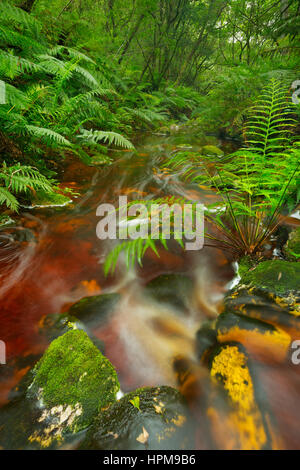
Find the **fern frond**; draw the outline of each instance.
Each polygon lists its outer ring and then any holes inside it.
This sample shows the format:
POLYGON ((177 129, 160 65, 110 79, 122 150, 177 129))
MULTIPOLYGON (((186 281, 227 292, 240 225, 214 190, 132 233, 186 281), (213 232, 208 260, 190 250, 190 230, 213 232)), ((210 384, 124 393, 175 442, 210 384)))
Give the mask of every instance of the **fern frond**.
POLYGON ((255 105, 250 109, 250 117, 244 129, 244 133, 246 137, 246 144, 250 151, 254 150, 267 158, 271 152, 282 150, 289 145, 292 129, 296 121, 293 118, 294 105, 291 101, 285 86, 278 80, 272 79, 269 85, 267 85, 261 95, 257 100, 255 105))
POLYGON ((14 211, 18 211, 19 205, 18 201, 17 200, 13 194, 8 190, 6 188, 0 187, 0 205, 5 204, 6 206, 14 211))
POLYGON ((51 146, 53 145, 57 145, 65 147, 70 147, 73 145, 67 139, 58 133, 50 129, 44 128, 39 127, 31 125, 26 125, 26 131, 31 135, 37 138, 41 139, 46 143, 51 146))
POLYGON ((114 145, 128 149, 134 149, 133 144, 127 139, 123 136, 117 133, 113 132, 105 131, 89 130, 82 130, 80 136, 79 134, 78 139, 84 140, 88 141, 92 143, 97 143, 101 141, 110 145, 114 145))

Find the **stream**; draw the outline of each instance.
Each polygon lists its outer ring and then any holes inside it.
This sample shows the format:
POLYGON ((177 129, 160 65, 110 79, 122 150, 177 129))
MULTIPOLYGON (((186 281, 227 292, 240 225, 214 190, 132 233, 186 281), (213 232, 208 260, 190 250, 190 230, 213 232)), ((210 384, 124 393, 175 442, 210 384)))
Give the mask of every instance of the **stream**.
MULTIPOLYGON (((174 360, 180 355, 192 363, 197 363, 196 333, 204 323, 215 318, 222 309, 223 298, 235 276, 233 260, 221 251, 207 247, 197 252, 184 252, 176 245, 168 252, 161 248, 159 259, 151 252, 147 252, 142 266, 126 270, 124 260, 120 260, 115 273, 105 278, 102 264, 115 242, 98 240, 95 229, 99 220, 95 213, 100 203, 118 204, 118 198, 125 195, 131 200, 172 195, 186 196, 205 205, 217 197, 212 191, 184 185, 176 176, 162 171, 162 162, 177 149, 187 147, 196 151, 209 140, 181 134, 169 136, 147 134, 137 140, 136 151, 111 151, 114 163, 108 167, 89 167, 70 156, 64 164, 62 186, 69 187, 81 194, 73 199, 73 203, 64 207, 23 209, 16 225, 0 231, 0 339, 6 343, 7 364, 0 368, 0 407, 9 403, 11 391, 45 351, 51 341, 44 330, 44 318, 48 315, 67 312, 70 307, 82 298, 102 294, 120 294, 120 299, 105 319, 92 318, 90 326, 93 336, 104 344, 105 354, 116 369, 124 394, 139 387, 165 385, 178 387, 178 378, 174 368, 174 360), (146 286, 160 276, 158 295, 146 286)), ((266 374, 266 385, 271 391, 283 436, 287 435, 292 445, 297 440, 296 417, 300 413, 295 408, 299 398, 299 372, 292 371, 285 380, 278 365, 271 365, 266 374), (279 409, 285 401, 285 410, 279 409)), ((228 153, 231 149, 232 143, 220 142, 221 147, 228 153)))

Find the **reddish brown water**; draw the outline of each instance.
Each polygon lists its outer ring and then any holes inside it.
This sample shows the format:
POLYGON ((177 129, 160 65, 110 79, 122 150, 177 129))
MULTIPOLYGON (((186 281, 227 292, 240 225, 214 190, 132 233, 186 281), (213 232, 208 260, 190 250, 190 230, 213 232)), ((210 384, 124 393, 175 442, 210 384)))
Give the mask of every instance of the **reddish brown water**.
MULTIPOLYGON (((97 206, 102 202, 117 203, 119 195, 127 195, 129 199, 160 195, 184 193, 185 189, 175 180, 161 173, 158 168, 163 158, 176 148, 177 142, 191 144, 191 138, 165 138, 153 136, 137 149, 139 153, 115 152, 116 163, 108 169, 97 169, 85 166, 76 159, 69 159, 65 166, 62 185, 70 187, 82 195, 73 200, 73 205, 62 208, 23 210, 16 226, 2 231, 2 242, 0 250, 1 276, 0 294, 1 298, 0 322, 1 328, 0 338, 6 343, 8 365, 0 368, 5 377, 0 383, 0 403, 5 403, 10 389, 31 364, 31 357, 42 353, 47 346, 44 336, 39 335, 39 319, 48 314, 62 312, 82 297, 107 292, 122 291, 126 300, 122 305, 123 310, 137 308, 141 310, 140 322, 144 322, 142 311, 148 310, 147 317, 158 315, 157 307, 145 305, 135 289, 157 275, 167 272, 186 272, 195 276, 196 268, 195 257, 162 250, 160 259, 150 254, 143 268, 132 275, 120 267, 114 277, 105 278, 102 267, 104 257, 112 245, 96 238, 96 225, 99 220, 96 216, 97 206), (130 289, 136 293, 129 298, 128 293, 130 289), (27 357, 29 362, 21 360, 27 357)), ((131 354, 127 351, 131 336, 136 336, 137 350, 144 342, 143 334, 135 328, 136 317, 129 317, 125 310, 124 316, 128 323, 116 315, 110 324, 95 332, 105 343, 107 355, 118 369, 125 390, 138 385, 152 384, 164 379, 168 382, 172 381, 167 372, 161 371, 145 372, 145 377, 136 374, 128 362, 131 354), (124 333, 126 329, 128 338, 124 333)), ((208 308, 214 308, 214 301, 209 299, 232 277, 233 273, 224 256, 209 250, 200 254, 206 268, 196 274, 199 280, 205 271, 210 275, 214 270, 214 287, 210 286, 209 293, 204 301, 212 304, 208 308)), ((203 203, 214 195, 203 192, 203 203)), ((151 344, 147 351, 148 358, 152 363, 151 352, 151 344)), ((200 318, 195 318, 193 328, 199 326, 200 318)), ((196 147, 202 142, 193 140, 192 144, 196 147)), ((138 351, 141 356, 146 352, 138 351)), ((146 359, 144 367, 149 363, 146 359)))
MULTIPOLYGON (((105 293, 117 292, 121 294, 121 300, 105 325, 94 328, 93 334, 104 342, 106 355, 116 367, 123 391, 129 391, 141 386, 163 384, 177 386, 173 365, 174 357, 183 353, 187 359, 195 360, 195 333, 203 321, 216 316, 228 283, 235 276, 231 262, 222 252, 207 247, 199 252, 184 253, 178 247, 167 252, 161 248, 159 259, 151 251, 145 258, 143 268, 136 268, 127 272, 122 261, 118 266, 115 275, 105 278, 103 271, 103 262, 114 243, 110 241, 100 241, 96 235, 96 226, 99 220, 96 215, 97 206, 103 202, 117 204, 119 195, 127 195, 129 199, 167 195, 186 195, 205 204, 216 197, 215 193, 184 186, 176 177, 160 171, 163 160, 182 144, 192 145, 196 151, 203 142, 188 136, 167 137, 162 136, 144 137, 142 144, 137 145, 137 152, 113 152, 115 163, 105 170, 85 166, 73 157, 65 163, 62 185, 70 187, 81 194, 68 206, 60 208, 40 208, 23 210, 15 226, 2 230, 0 234, 0 337, 7 345, 7 365, 0 367, 0 406, 8 401, 9 392, 36 361, 49 345, 46 336, 40 333, 40 321, 46 315, 67 311, 69 307, 83 297, 105 293), (195 287, 191 296, 187 315, 179 317, 177 312, 149 299, 144 293, 144 287, 147 282, 163 273, 184 273, 192 279, 195 287)), ((276 382, 283 384, 273 392, 275 407, 279 411, 285 399, 284 391, 292 382, 288 407, 279 417, 283 430, 287 422, 291 427, 291 432, 286 431, 292 443, 295 426, 291 411, 299 396, 298 379, 284 370, 266 369, 264 376, 270 391, 276 382)))

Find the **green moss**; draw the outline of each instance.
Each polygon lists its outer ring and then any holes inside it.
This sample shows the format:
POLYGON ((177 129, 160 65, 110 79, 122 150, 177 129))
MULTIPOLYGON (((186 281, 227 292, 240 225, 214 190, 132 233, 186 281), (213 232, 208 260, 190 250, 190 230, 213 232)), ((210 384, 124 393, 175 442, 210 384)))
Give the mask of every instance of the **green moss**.
POLYGON ((203 147, 201 153, 204 155, 220 156, 220 157, 224 155, 224 152, 219 148, 213 145, 207 145, 203 147))
POLYGON ((284 248, 284 251, 286 255, 289 260, 294 261, 300 260, 300 227, 293 231, 292 231, 286 244, 284 248))
POLYGON ((239 262, 238 272, 241 277, 244 275, 251 269, 255 266, 254 261, 248 256, 244 256, 246 257, 241 258, 239 262))
POLYGON ((91 422, 93 417, 102 409, 112 404, 116 399, 116 394, 119 389, 119 384, 116 372, 111 364, 99 351, 83 330, 70 330, 62 336, 53 341, 34 369, 35 378, 28 392, 28 397, 37 397, 47 409, 52 409, 62 405, 70 405, 72 409, 80 409, 78 413, 69 425, 70 430, 77 431, 88 426, 91 422))
POLYGON ((96 166, 109 164, 113 161, 112 160, 108 155, 100 154, 92 157, 89 164, 91 166, 96 166))
POLYGON ((274 260, 272 261, 266 261, 259 264, 252 270, 244 273, 241 280, 241 284, 249 285, 252 287, 259 288, 278 295, 285 295, 291 292, 299 290, 300 278, 300 265, 295 262, 290 262, 278 260, 274 260))
POLYGON ((58 193, 47 193, 43 191, 38 191, 33 198, 31 202, 33 207, 37 206, 48 207, 63 206, 73 201, 68 197, 62 194, 58 193))

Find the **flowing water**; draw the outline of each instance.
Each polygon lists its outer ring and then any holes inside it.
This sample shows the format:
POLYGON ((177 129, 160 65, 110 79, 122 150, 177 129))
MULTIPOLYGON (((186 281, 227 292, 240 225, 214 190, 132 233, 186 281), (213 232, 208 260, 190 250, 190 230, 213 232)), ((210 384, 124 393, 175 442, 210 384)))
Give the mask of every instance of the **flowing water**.
POLYGON ((99 219, 96 215, 97 206, 103 202, 118 205, 119 195, 127 195, 129 200, 167 195, 182 195, 206 204, 217 197, 213 192, 183 185, 177 177, 161 170, 165 158, 182 146, 192 147, 195 151, 203 145, 202 139, 187 135, 167 136, 149 135, 139 139, 136 152, 111 152, 115 162, 106 169, 86 166, 70 157, 64 166, 62 186, 70 187, 80 193, 69 206, 58 208, 23 209, 16 225, 2 230, 0 234, 0 339, 6 343, 7 364, 0 367, 0 406, 8 402, 10 391, 32 366, 49 345, 47 335, 41 333, 41 321, 46 315, 64 312, 73 304, 84 297, 105 293, 120 293, 121 298, 105 323, 94 321, 92 334, 103 341, 106 355, 115 366, 124 392, 146 385, 177 385, 177 377, 174 370, 174 359, 180 355, 191 361, 196 361, 195 344, 196 333, 203 322, 216 317, 221 308, 224 294, 235 275, 231 259, 219 250, 205 248, 197 252, 183 252, 178 246, 167 252, 160 248, 160 259, 151 252, 146 255, 142 268, 136 267, 127 271, 122 261, 118 264, 115 274, 106 278, 103 273, 103 263, 108 252, 114 245, 114 241, 100 241, 96 235, 96 227, 99 219), (177 274, 186 277, 191 280, 189 294, 184 296, 184 308, 180 309, 171 302, 162 302, 148 293, 145 286, 153 279, 163 274, 177 274))

